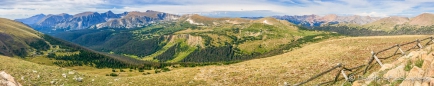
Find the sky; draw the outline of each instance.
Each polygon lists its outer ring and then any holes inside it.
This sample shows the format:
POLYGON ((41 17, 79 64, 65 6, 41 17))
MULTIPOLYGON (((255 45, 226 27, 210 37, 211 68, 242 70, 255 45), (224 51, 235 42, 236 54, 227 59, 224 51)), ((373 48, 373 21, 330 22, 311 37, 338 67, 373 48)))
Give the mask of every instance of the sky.
POLYGON ((115 13, 120 13, 128 11, 142 11, 151 10, 175 14, 199 14, 214 17, 257 17, 262 16, 262 17, 278 15, 309 15, 313 14, 320 15, 334 14, 341 15, 350 15, 373 16, 377 17, 398 16, 414 17, 422 13, 430 13, 434 12, 434 0, 0 0, 0 17, 5 18, 14 19, 27 18, 39 14, 56 14, 67 13, 72 15, 83 12, 89 11, 102 13, 103 12, 112 11, 115 13))

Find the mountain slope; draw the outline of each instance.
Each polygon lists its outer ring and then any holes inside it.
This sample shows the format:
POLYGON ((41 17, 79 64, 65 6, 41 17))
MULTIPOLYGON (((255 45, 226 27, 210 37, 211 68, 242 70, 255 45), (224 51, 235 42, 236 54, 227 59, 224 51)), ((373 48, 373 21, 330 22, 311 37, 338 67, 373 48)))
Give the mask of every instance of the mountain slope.
POLYGON ((35 31, 31 28, 21 23, 2 18, 0 18, 0 29, 0 45, 1 49, 0 50, 0 54, 6 55, 9 56, 17 56, 24 57, 30 54, 29 53, 29 52, 33 52, 36 50, 47 50, 50 46, 39 36, 43 35, 35 31), (30 46, 33 45, 35 46, 30 46))
POLYGON ((37 23, 37 22, 46 16, 47 15, 41 14, 37 14, 39 15, 35 15, 29 18, 21 19, 17 19, 14 21, 19 21, 24 23, 25 24, 29 25, 37 23))
POLYGON ((100 23, 92 26, 94 27, 92 28, 133 28, 142 27, 149 24, 156 23, 160 21, 168 21, 175 20, 179 17, 176 15, 160 12, 154 11, 149 10, 145 12, 140 12, 136 11, 130 12, 121 18, 109 20, 105 22, 100 23))
POLYGON ((411 19, 412 20, 408 23, 411 25, 425 26, 429 26, 434 25, 434 14, 428 13, 424 13, 422 14, 421 14, 411 19))
POLYGON ((410 19, 406 17, 405 17, 391 16, 393 17, 389 17, 383 18, 379 20, 369 23, 363 26, 366 26, 364 27, 377 28, 383 30, 393 30, 396 25, 401 25, 406 23, 410 21, 410 19))

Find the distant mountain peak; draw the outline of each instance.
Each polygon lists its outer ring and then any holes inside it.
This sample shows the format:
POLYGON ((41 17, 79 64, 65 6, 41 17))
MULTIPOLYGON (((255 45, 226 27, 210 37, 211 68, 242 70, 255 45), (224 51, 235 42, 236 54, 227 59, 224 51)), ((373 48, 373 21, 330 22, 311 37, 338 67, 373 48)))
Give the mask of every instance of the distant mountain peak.
POLYGON ((93 12, 87 11, 88 12, 84 12, 77 14, 75 14, 74 17, 86 16, 94 14, 99 14, 97 12, 93 12))
POLYGON ((63 16, 68 15, 70 14, 64 13, 60 13, 62 14, 58 14, 56 15, 63 16))
POLYGON ((105 13, 114 13, 110 10, 105 13))
POLYGON ((150 10, 145 11, 148 12, 157 12, 159 11, 150 10))
POLYGON ((427 26, 434 25, 434 14, 430 13, 423 13, 411 19, 412 20, 408 23, 411 25, 427 26))

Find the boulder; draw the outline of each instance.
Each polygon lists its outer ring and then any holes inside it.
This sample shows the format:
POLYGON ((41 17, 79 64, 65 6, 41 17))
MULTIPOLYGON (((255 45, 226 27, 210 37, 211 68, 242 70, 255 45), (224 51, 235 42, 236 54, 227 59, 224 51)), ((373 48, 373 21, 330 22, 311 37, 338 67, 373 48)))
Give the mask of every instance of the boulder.
MULTIPOLYGON (((434 62, 431 62, 430 65, 430 67, 426 69, 426 77, 434 77, 434 62)), ((428 62, 424 62, 424 64, 425 66, 425 63, 429 63, 428 62)))
POLYGON ((353 82, 352 86, 363 86, 364 82, 363 84, 363 81, 356 81, 354 82, 353 82))
POLYGON ((388 78, 392 80, 400 79, 405 77, 406 73, 406 71, 404 69, 405 66, 403 65, 401 65, 397 67, 388 71, 388 72, 383 75, 384 78, 388 78))
POLYGON ((400 85, 401 86, 420 86, 422 85, 422 81, 424 80, 421 80, 425 77, 423 77, 424 71, 420 68, 416 66, 414 66, 410 71, 405 79, 400 85))
POLYGON ((430 57, 424 56, 426 58, 423 58, 424 62, 423 61, 422 69, 425 70, 429 69, 431 67, 431 63, 433 62, 430 62, 434 59, 431 58, 431 55, 430 57))
POLYGON ((393 68, 395 66, 392 64, 384 64, 379 71, 384 71, 384 70, 393 68))
POLYGON ((0 86, 23 86, 15 80, 14 77, 13 77, 5 72, 4 71, 0 71, 0 86))

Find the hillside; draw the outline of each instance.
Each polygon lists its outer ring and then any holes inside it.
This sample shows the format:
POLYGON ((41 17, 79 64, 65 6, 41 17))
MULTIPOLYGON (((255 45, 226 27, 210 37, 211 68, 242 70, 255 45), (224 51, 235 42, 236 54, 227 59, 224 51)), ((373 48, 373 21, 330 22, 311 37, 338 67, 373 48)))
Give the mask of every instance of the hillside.
POLYGON ((0 45, 1 49, 0 50, 0 54, 10 56, 15 56, 24 57, 29 55, 33 55, 33 53, 36 53, 36 50, 45 50, 49 49, 50 46, 41 38, 42 34, 33 30, 33 29, 21 23, 2 18, 0 18, 0 29, 0 45))
POLYGON ((333 37, 337 35, 325 32, 312 31, 306 30, 284 20, 279 20, 272 18, 264 18, 256 20, 252 20, 237 18, 211 18, 198 15, 185 15, 176 20, 178 21, 155 24, 142 28, 132 29, 109 29, 89 30, 73 31, 57 34, 54 36, 100 51, 118 54, 148 61, 161 62, 216 62, 241 61, 255 58, 266 57, 279 54, 286 50, 293 48, 299 47, 300 44, 321 40, 333 37))
MULTIPOLYGON (((283 85, 284 81, 290 84, 294 84, 300 82, 309 78, 316 74, 336 65, 336 63, 342 63, 349 67, 353 67, 357 65, 364 64, 369 57, 371 50, 377 51, 388 47, 397 43, 403 43, 427 37, 428 36, 379 36, 375 37, 352 37, 337 39, 333 39, 312 44, 306 45, 302 48, 291 51, 284 54, 265 58, 251 60, 234 64, 218 66, 210 66, 178 69, 162 73, 130 77, 110 77, 98 75, 94 75, 81 72, 75 72, 69 74, 72 70, 66 69, 62 69, 58 67, 41 65, 7 57, 1 56, 0 64, 0 68, 4 70, 8 73, 17 78, 20 83, 24 85, 32 84, 41 85, 49 85, 51 81, 57 82, 54 85, 59 85, 63 84, 68 85, 283 85), (74 81, 74 76, 83 78, 83 82, 74 81), (63 78, 61 74, 67 74, 67 79, 63 78), (36 77, 40 74, 40 78, 36 77)), ((307 84, 308 85, 314 85, 326 81, 333 80, 333 76, 339 71, 335 71, 328 74, 307 84)))
POLYGON ((139 67, 143 67, 145 62, 131 58, 104 54, 74 44, 40 33, 25 25, 21 23, 14 21, 6 19, 1 18, 0 21, 2 22, 0 25, 0 45, 3 49, 0 49, 0 55, 4 55, 29 60, 36 63, 66 67, 83 66, 83 65, 98 68, 116 68, 139 67), (38 58, 35 60, 30 60, 30 59, 38 58))
POLYGON ((393 17, 389 17, 383 18, 379 20, 363 25, 365 27, 372 28, 376 28, 380 30, 385 30, 389 31, 394 29, 396 25, 401 25, 406 23, 410 21, 410 19, 405 17, 391 16, 393 17))
POLYGON ((428 13, 425 13, 421 14, 413 18, 412 18, 410 22, 407 22, 411 25, 424 26, 430 26, 434 25, 434 14, 428 13))

